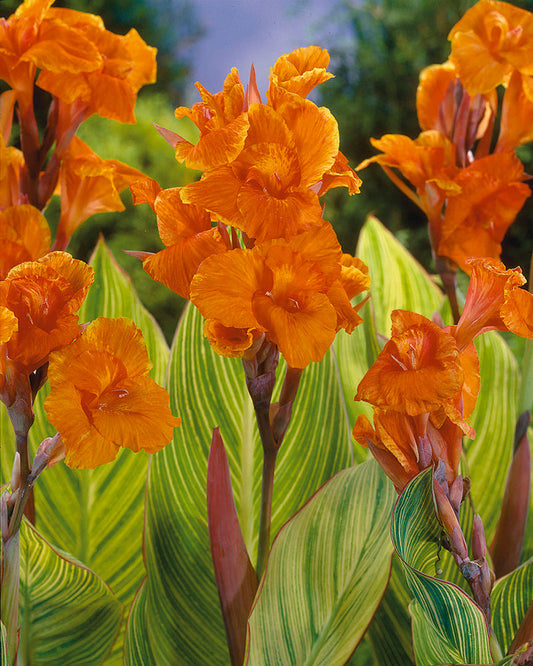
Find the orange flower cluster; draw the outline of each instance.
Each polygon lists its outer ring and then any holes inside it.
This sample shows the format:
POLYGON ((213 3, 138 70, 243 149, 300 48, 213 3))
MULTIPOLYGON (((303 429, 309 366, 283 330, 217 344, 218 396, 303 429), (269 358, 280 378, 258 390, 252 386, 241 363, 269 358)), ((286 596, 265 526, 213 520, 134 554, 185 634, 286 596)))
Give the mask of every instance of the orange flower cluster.
POLYGON ((468 257, 488 256, 498 260, 504 235, 531 192, 521 163, 514 153, 516 147, 533 139, 533 13, 493 0, 481 0, 469 10, 450 32, 452 47, 450 61, 423 69, 417 93, 417 112, 422 132, 416 140, 400 135, 386 135, 371 143, 384 153, 363 161, 358 168, 363 168, 373 162, 379 163, 396 185, 424 211, 428 219, 431 244, 435 257, 446 257, 469 273, 468 257), (490 154, 493 130, 498 109, 496 87, 505 85, 497 143, 494 152, 490 154), (398 177, 392 169, 397 169, 403 178, 398 177))
POLYGON ((88 326, 79 324, 77 313, 94 279, 92 268, 63 251, 76 228, 93 213, 124 209, 118 193, 144 175, 117 160, 102 160, 74 135, 80 123, 94 112, 124 122, 134 122, 133 109, 138 88, 155 79, 155 50, 145 44, 134 29, 122 37, 106 31, 100 17, 71 10, 52 8, 53 0, 26 0, 8 20, 0 19, 0 75, 12 89, 0 95, 0 345, 0 397, 7 406, 20 442, 24 440, 33 420, 31 405, 48 372, 53 388, 47 402, 51 420, 62 437, 69 466, 93 467, 115 458, 119 445, 152 453, 168 443, 179 420, 170 415, 168 394, 147 376, 151 366, 139 330, 127 320, 99 320, 88 326), (39 132, 33 110, 34 84, 53 94, 46 128, 39 132), (42 212, 54 192, 61 196, 61 215, 53 247, 49 226, 42 212), (20 124, 21 150, 8 146, 16 106, 20 124))
POLYGON ((149 202, 156 213, 160 235, 167 249, 155 255, 137 253, 149 275, 192 301, 206 318, 205 332, 216 352, 230 356, 253 355, 264 338, 276 344, 290 366, 298 369, 321 359, 341 327, 350 333, 361 320, 349 300, 370 286, 367 268, 358 260, 343 254, 331 225, 323 219, 319 197, 333 187, 346 186, 351 194, 359 191, 360 180, 339 151, 338 125, 328 109, 318 107, 305 97, 318 84, 330 78, 328 52, 312 45, 280 57, 271 70, 267 102, 263 104, 252 73, 246 93, 235 68, 227 77, 222 91, 213 95, 197 83, 202 100, 191 108, 178 107, 176 117, 189 117, 201 132, 196 146, 168 130, 160 130, 175 149, 177 159, 204 172, 200 180, 185 187, 161 191, 156 182, 146 181, 132 187, 135 203, 149 202))
POLYGON ((361 444, 369 447, 399 492, 420 471, 442 460, 446 468, 448 485, 452 484, 457 475, 464 433, 472 439, 476 435, 467 421, 474 409, 479 391, 479 363, 473 339, 488 330, 510 331, 524 337, 533 338, 533 294, 521 288, 525 281, 519 268, 508 270, 497 259, 470 259, 471 277, 463 313, 457 325, 441 328, 421 315, 399 310, 392 312, 392 334, 376 361, 359 385, 355 399, 367 401, 374 405, 373 427, 365 416, 359 416, 353 431, 354 438, 361 444))
POLYGON ((124 36, 116 35, 106 30, 100 17, 75 10, 52 8, 53 0, 25 0, 9 19, 0 19, 0 77, 12 88, 0 96, 0 209, 28 202, 41 211, 45 208, 60 181, 57 191, 62 197, 62 214, 54 249, 65 249, 73 232, 93 212, 123 209, 118 194, 143 174, 116 161, 101 160, 79 140, 71 142, 81 122, 95 113, 123 122, 135 122, 133 110, 139 87, 156 80, 155 49, 146 45, 134 29, 124 36), (41 139, 33 109, 34 84, 52 94, 47 123, 41 139), (15 106, 20 123, 21 150, 8 146, 15 106))

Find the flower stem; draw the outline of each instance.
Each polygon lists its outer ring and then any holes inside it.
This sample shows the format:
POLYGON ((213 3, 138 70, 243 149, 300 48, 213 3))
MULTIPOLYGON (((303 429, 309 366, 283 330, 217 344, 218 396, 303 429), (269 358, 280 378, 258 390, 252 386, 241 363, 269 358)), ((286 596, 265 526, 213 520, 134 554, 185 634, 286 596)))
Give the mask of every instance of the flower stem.
POLYGON ((262 484, 259 534, 258 549, 256 569, 258 579, 261 579, 266 567, 270 546, 270 535, 271 515, 273 491, 274 475, 277 453, 276 449, 264 450, 262 484))

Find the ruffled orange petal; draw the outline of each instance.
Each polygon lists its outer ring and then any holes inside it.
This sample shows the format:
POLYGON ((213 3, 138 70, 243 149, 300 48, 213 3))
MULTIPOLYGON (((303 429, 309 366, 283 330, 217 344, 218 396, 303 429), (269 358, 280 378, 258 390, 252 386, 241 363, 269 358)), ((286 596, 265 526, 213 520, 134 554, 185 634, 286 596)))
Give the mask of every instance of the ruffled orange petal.
POLYGON ((414 415, 433 411, 452 399, 463 386, 463 372, 458 359, 459 352, 454 338, 424 317, 407 311, 395 310, 392 314, 392 337, 387 343, 374 364, 360 382, 355 399, 364 400, 379 407, 388 408, 414 415))
POLYGON ((344 329, 349 333, 352 333, 356 326, 363 322, 363 320, 358 313, 359 306, 352 306, 345 289, 339 279, 327 290, 327 295, 337 314, 337 330, 344 329))
POLYGON ((290 367, 297 368, 304 368, 312 361, 319 362, 322 358, 335 338, 337 317, 334 309, 326 295, 321 293, 307 291, 301 293, 291 309, 286 309, 288 304, 279 305, 268 295, 256 294, 253 298, 253 310, 262 328, 268 331, 267 337, 276 344, 290 367))
POLYGON ((65 252, 54 252, 46 255, 37 261, 24 263, 12 268, 4 281, 0 283, 0 304, 8 308, 16 315, 19 322, 19 328, 8 343, 8 356, 21 363, 30 371, 38 367, 45 362, 50 352, 71 342, 79 334, 78 319, 75 313, 81 305, 94 278, 94 271, 85 263, 74 259, 65 252))
POLYGON ((12 337, 13 333, 17 330, 18 326, 18 322, 16 317, 14 313, 6 307, 0 306, 0 344, 6 343, 12 337))
POLYGON ((244 328, 226 327, 217 320, 207 319, 204 325, 204 336, 207 337, 212 348, 219 354, 230 358, 242 357, 245 352, 250 349, 255 342, 264 334, 252 328, 248 329, 244 328))
POLYGON ((153 179, 145 177, 146 178, 137 180, 130 185, 130 190, 133 202, 136 205, 144 203, 148 203, 155 212, 154 206, 155 200, 158 195, 162 190, 161 186, 153 179))
POLYGON ((199 267, 206 258, 214 254, 224 253, 227 249, 217 229, 212 229, 187 238, 157 253, 146 258, 143 262, 143 267, 152 278, 162 283, 187 300, 190 296, 190 284, 199 267))
POLYGON ((309 187, 321 181, 324 174, 332 168, 338 155, 339 145, 339 134, 337 122, 329 110, 324 107, 319 108, 308 100, 298 98, 290 103, 281 105, 278 110, 286 122, 294 140, 300 168, 300 186, 309 187))
POLYGON ((223 221, 239 228, 243 228, 243 219, 237 205, 237 197, 241 186, 241 182, 230 167, 220 167, 203 175, 200 181, 189 184, 181 190, 181 198, 183 202, 197 205, 213 213, 223 221))
POLYGON ((4 279, 11 268, 21 263, 38 259, 47 253, 50 248, 50 231, 47 221, 39 210, 28 204, 13 206, 0 211, 0 243, 2 247, 2 253, 0 257, 0 279, 4 279))
POLYGON ((330 61, 328 50, 315 46, 310 46, 297 49, 280 57, 271 69, 269 89, 267 95, 271 102, 276 99, 276 89, 280 88, 305 98, 315 86, 333 77, 331 73, 326 71, 330 61))
POLYGON ((93 467, 113 459, 121 446, 137 451, 141 449, 154 454, 171 440, 173 429, 181 421, 170 414, 168 393, 156 384, 147 374, 151 366, 140 331, 129 319, 111 320, 99 318, 90 324, 82 336, 67 348, 54 353, 50 357, 49 377, 52 389, 44 404, 50 421, 61 435, 67 450, 66 460, 69 465, 76 467, 93 467))
POLYGON ((364 291, 368 290, 371 285, 371 280, 368 267, 362 260, 357 257, 343 253, 341 259, 341 273, 340 280, 350 300, 364 291))
POLYGON ((317 196, 321 196, 331 189, 338 187, 347 187, 350 195, 359 193, 362 181, 356 173, 348 164, 347 158, 339 151, 331 168, 323 174, 317 196))
POLYGON ((202 262, 201 267, 192 280, 190 290, 190 298, 206 319, 216 319, 227 327, 264 329, 257 320, 252 308, 252 298, 258 290, 266 291, 272 283, 270 273, 265 267, 263 258, 251 250, 236 249, 225 253, 211 256, 202 262))
POLYGON ((479 259, 471 259, 468 263, 471 270, 471 276, 463 311, 454 334, 458 345, 461 350, 465 349, 472 340, 482 333, 491 330, 507 330, 499 311, 507 298, 519 287, 525 283, 525 279, 520 268, 508 269, 499 261, 489 258, 481 258, 479 259))
POLYGON ((533 294, 524 289, 510 288, 506 288, 505 299, 500 311, 501 316, 504 324, 508 330, 522 337, 533 339, 533 294))

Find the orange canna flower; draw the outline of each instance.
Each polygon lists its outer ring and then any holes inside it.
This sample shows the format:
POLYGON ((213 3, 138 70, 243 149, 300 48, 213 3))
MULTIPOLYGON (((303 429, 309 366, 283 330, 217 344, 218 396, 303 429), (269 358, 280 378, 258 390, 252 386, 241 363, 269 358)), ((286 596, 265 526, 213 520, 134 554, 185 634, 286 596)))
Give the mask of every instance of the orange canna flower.
POLYGON ((105 160, 98 157, 79 137, 74 137, 68 149, 63 156, 60 172, 61 215, 54 247, 61 249, 67 246, 69 239, 77 228, 89 217, 97 213, 109 211, 120 211, 124 209, 119 193, 132 183, 146 177, 141 172, 117 160, 105 160))
POLYGON ((134 107, 138 90, 144 85, 155 82, 156 73, 156 49, 147 45, 133 28, 125 36, 117 35, 105 29, 100 17, 75 10, 51 8, 48 12, 49 19, 64 25, 84 43, 88 43, 92 52, 96 52, 98 58, 96 66, 86 70, 56 70, 43 67, 36 84, 54 95, 64 104, 82 103, 85 107, 85 118, 95 113, 124 123, 135 123, 134 107))
POLYGON ((37 70, 69 75, 97 70, 102 64, 102 57, 93 43, 80 32, 51 15, 53 0, 25 0, 8 19, 0 19, 0 76, 16 92, 18 102, 24 112, 31 107, 33 99, 33 89, 35 74, 37 70))
MULTIPOLYGON (((191 283, 191 299, 206 318, 214 320, 231 329, 252 329, 265 333, 266 338, 277 345, 289 365, 295 368, 303 368, 311 361, 319 361, 330 346, 339 325, 344 323, 345 312, 336 310, 336 298, 330 298, 330 290, 341 288, 341 251, 331 226, 325 223, 323 228, 309 231, 288 241, 277 239, 257 245, 251 250, 238 249, 209 257, 203 262, 191 283)), ((356 324, 346 317, 348 327, 356 324)), ((344 298, 349 303, 346 293, 343 287, 344 298)))
MULTIPOLYGON (((153 208, 157 216, 159 234, 166 248, 155 254, 129 252, 143 260, 143 267, 152 278, 162 283, 183 297, 188 299, 190 295, 190 284, 201 263, 210 255, 226 252, 227 248, 217 228, 212 226, 210 214, 198 206, 182 203, 180 187, 160 191, 153 199, 153 208)), ((132 186, 132 191, 137 193, 137 202, 148 202, 153 191, 150 185, 141 182, 138 190, 136 184, 132 186)))
POLYGON ((462 83, 470 94, 485 93, 508 81, 513 71, 517 70, 523 74, 533 75, 533 60, 531 56, 533 49, 533 14, 510 4, 494 0, 481 0, 475 6, 468 10, 458 23, 453 27, 449 34, 451 42, 451 54, 450 58, 455 65, 462 83))
POLYGON ((382 408, 388 408, 414 415, 436 411, 446 403, 453 401, 462 388, 464 376, 459 360, 459 352, 454 339, 451 335, 423 316, 406 311, 396 310, 391 314, 392 324, 392 334, 376 361, 359 384, 355 400, 364 400, 382 408))
POLYGON ((66 347, 51 354, 48 375, 52 389, 45 401, 45 409, 51 422, 60 434, 66 448, 66 463, 71 467, 91 468, 114 460, 120 448, 129 448, 134 451, 144 450, 149 453, 156 453, 172 439, 173 430, 181 421, 170 413, 168 393, 148 376, 151 365, 140 331, 130 320, 124 318, 112 319, 98 318, 89 325, 81 337, 66 347))
POLYGON ((464 349, 478 335, 491 330, 510 331, 527 338, 533 338, 533 295, 520 287, 526 282, 520 268, 508 269, 499 261, 491 258, 471 258, 468 263, 471 271, 471 276, 464 307, 461 317, 453 334, 460 349, 464 349))
POLYGON ((187 202, 202 206, 223 220, 260 242, 274 238, 288 238, 314 226, 321 226, 321 208, 317 195, 312 189, 332 167, 338 154, 338 128, 335 120, 327 108, 320 109, 307 100, 297 97, 298 102, 294 102, 277 111, 265 105, 252 104, 248 112, 250 126, 243 150, 230 166, 223 166, 206 173, 199 182, 193 183, 183 188, 182 199, 187 202))
POLYGON ((529 187, 523 182, 524 176, 523 165, 513 152, 507 152, 490 155, 478 160, 459 172, 454 181, 460 189, 459 193, 449 197, 441 227, 437 253, 452 258, 464 271, 469 272, 468 258, 472 256, 484 256, 499 258, 501 251, 501 242, 507 230, 531 192, 529 187))
POLYGON ((78 317, 76 313, 86 296, 89 288, 94 280, 93 270, 86 263, 74 259, 66 252, 51 252, 37 261, 25 262, 11 269, 6 278, 0 284, 0 306, 7 308, 15 315, 18 321, 18 329, 7 343, 7 353, 9 358, 17 363, 28 375, 47 361, 49 353, 68 344, 79 335, 78 317))
POLYGON ((48 224, 42 213, 28 203, 20 206, 12 206, 0 212, 0 243, 2 247, 2 253, 0 257, 0 280, 4 279, 11 268, 23 262, 36 260, 45 255, 50 249, 51 234, 48 224))
POLYGON ((195 146, 176 134, 176 158, 181 162, 185 161, 188 168, 207 170, 227 164, 237 157, 243 148, 249 126, 248 118, 245 112, 245 104, 244 89, 240 80, 237 69, 233 68, 225 81, 222 91, 213 95, 197 82, 196 86, 202 98, 202 102, 196 104, 190 109, 186 107, 178 107, 175 111, 176 118, 189 117, 200 130, 200 138, 195 146))

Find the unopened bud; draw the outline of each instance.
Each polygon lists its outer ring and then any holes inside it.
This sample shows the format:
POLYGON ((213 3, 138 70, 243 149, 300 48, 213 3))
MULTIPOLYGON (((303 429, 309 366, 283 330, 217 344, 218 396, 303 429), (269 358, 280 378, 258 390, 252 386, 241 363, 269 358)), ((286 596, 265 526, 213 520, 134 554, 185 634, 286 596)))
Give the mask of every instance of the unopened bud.
POLYGON ((418 444, 419 464, 420 470, 425 469, 431 465, 432 457, 432 448, 427 436, 419 436, 418 439, 418 444))
POLYGON ((60 434, 58 433, 53 437, 44 439, 39 446, 33 461, 32 471, 29 478, 32 485, 43 470, 54 465, 65 457, 65 447, 60 434))
POLYGON ((5 543, 9 537, 8 526, 8 505, 7 501, 9 497, 9 493, 5 490, 4 490, 0 497, 0 530, 2 541, 5 543))
POLYGON ((10 482, 11 491, 13 492, 20 487, 21 483, 21 471, 20 458, 20 454, 18 451, 15 453, 10 482))
POLYGON ((463 480, 461 475, 458 475, 452 484, 449 491, 449 496, 450 502, 458 517, 460 512, 460 508, 463 498, 463 480))
POLYGON ((468 551, 466 542, 463 534, 461 529, 458 524, 454 529, 452 533, 450 541, 453 548, 455 552, 459 557, 463 561, 468 559, 468 551))
POLYGON ((479 514, 476 514, 474 518, 472 537, 472 554, 474 559, 484 560, 486 556, 486 542, 483 523, 479 514))

